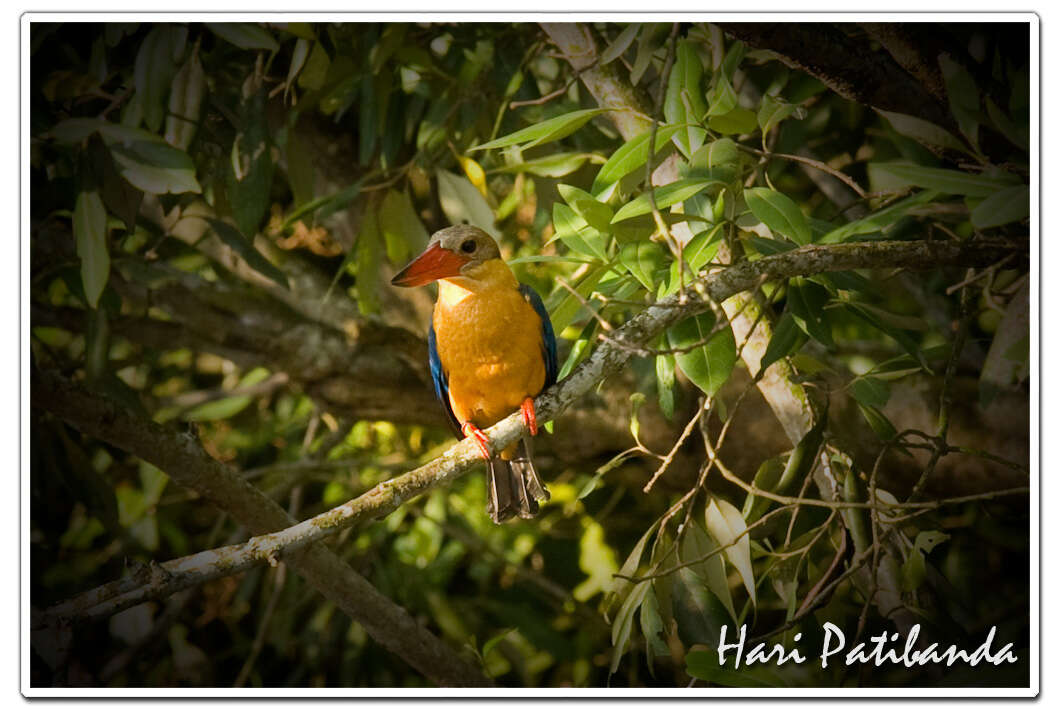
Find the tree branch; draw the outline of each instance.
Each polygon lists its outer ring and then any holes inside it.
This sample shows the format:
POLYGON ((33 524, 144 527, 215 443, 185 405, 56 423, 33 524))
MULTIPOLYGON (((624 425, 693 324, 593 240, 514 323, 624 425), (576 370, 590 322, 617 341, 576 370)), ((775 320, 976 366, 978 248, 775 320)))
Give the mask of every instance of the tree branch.
POLYGON ((957 128, 944 102, 939 101, 911 76, 888 54, 872 50, 865 44, 849 37, 834 25, 826 23, 718 23, 726 32, 754 47, 773 51, 821 81, 842 97, 874 108, 916 116, 953 131, 957 128))
MULTIPOLYGON (((48 610, 51 617, 108 615, 148 599, 157 598, 215 578, 234 574, 266 561, 275 565, 280 555, 288 556, 338 531, 386 515, 413 498, 460 477, 480 461, 476 446, 469 440, 462 441, 431 462, 408 473, 383 482, 357 498, 313 518, 295 524, 269 499, 270 518, 266 524, 259 510, 263 494, 204 453, 193 438, 137 418, 53 374, 41 373, 34 381, 34 403, 52 411, 85 433, 117 444, 168 471, 176 470, 175 479, 198 490, 256 531, 283 529, 258 535, 244 543, 203 552, 155 566, 138 579, 121 580, 90 591, 48 610), (273 524, 281 516, 287 519, 286 524, 273 524)), ((1014 252, 1010 245, 996 242, 878 242, 822 246, 812 245, 719 270, 696 281, 683 299, 676 294, 647 308, 613 332, 612 342, 604 342, 570 376, 538 397, 536 405, 540 421, 552 419, 607 378, 620 370, 638 349, 675 323, 769 280, 860 268, 935 268, 946 265, 986 265, 1014 252)), ((494 449, 503 449, 526 432, 521 415, 516 412, 488 430, 494 449)), ((328 562, 326 549, 314 545, 311 573, 342 562, 328 562)), ((350 570, 351 584, 372 587, 350 570)))
MULTIPOLYGON (((32 382, 32 405, 51 411, 78 430, 123 449, 157 466, 180 484, 196 490, 257 535, 286 528, 296 523, 280 506, 232 470, 206 453, 192 431, 178 431, 137 416, 115 403, 53 373, 34 371, 32 382)), ((319 591, 358 623, 381 645, 408 662, 431 681, 443 686, 484 686, 493 684, 476 668, 462 659, 454 650, 418 624, 409 613, 384 596, 326 547, 316 544, 288 556, 289 563, 319 591)), ((153 565, 141 573, 110 584, 77 598, 77 604, 64 603, 57 608, 60 618, 88 610, 109 598, 129 600, 151 598, 136 591, 147 580, 171 593, 198 582, 176 584, 189 578, 179 569, 172 571, 164 565, 153 565)), ((111 604, 112 612, 139 602, 111 604)), ((216 576, 236 573, 236 569, 226 568, 216 576)))

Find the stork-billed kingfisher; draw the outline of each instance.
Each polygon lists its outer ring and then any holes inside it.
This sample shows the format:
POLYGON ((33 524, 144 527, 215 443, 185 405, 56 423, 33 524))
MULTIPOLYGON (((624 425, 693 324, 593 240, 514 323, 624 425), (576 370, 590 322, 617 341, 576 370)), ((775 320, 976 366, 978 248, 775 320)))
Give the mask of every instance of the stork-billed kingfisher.
POLYGON ((532 461, 531 439, 527 436, 495 455, 483 430, 520 408, 531 436, 538 432, 533 398, 556 381, 558 367, 555 339, 549 316, 539 295, 528 285, 520 284, 501 256, 496 242, 483 230, 466 224, 436 231, 424 252, 391 279, 393 285, 411 287, 439 281, 439 291, 428 336, 430 370, 437 395, 455 432, 475 439, 489 470, 487 511, 497 524, 516 515, 527 518, 539 512, 538 500, 548 500, 548 490, 542 485, 532 461))

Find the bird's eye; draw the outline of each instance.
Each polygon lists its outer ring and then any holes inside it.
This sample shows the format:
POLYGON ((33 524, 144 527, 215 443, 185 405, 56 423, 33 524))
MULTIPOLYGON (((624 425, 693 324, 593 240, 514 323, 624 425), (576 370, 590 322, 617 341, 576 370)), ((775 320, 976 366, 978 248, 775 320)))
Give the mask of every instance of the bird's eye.
POLYGON ((476 249, 476 244, 474 240, 468 239, 463 242, 460 247, 462 251, 469 254, 473 253, 476 249))

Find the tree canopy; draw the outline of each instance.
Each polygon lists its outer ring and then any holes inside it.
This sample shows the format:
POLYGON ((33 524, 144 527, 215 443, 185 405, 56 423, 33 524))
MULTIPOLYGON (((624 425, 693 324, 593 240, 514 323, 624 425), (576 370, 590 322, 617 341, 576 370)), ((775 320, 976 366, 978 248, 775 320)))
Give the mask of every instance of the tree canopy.
MULTIPOLYGON (((1030 371, 1031 116, 1029 25, 706 23, 32 23, 30 33, 32 459, 30 518, 33 686, 792 686, 1026 686, 1030 675, 1030 371), (493 234, 517 276, 542 294, 559 342, 560 382, 537 399, 542 421, 553 420, 535 445, 551 498, 537 518, 495 526, 486 514, 485 481, 472 443, 454 444, 430 383, 426 343, 432 293, 391 288, 389 280, 441 227, 468 222, 493 234), (719 638, 744 626, 750 642, 819 650, 826 621, 842 629, 849 643, 920 627, 924 641, 975 649, 993 626, 1019 661, 998 666, 718 665, 719 638)), ((497 445, 523 433, 517 414, 489 430, 497 445)))

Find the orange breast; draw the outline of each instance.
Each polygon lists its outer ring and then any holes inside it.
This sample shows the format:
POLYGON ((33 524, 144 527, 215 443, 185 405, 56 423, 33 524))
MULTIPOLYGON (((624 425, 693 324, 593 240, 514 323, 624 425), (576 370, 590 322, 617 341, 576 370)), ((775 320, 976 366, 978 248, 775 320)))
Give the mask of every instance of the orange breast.
POLYGON ((519 408, 525 398, 537 395, 543 387, 545 379, 540 321, 535 311, 515 288, 497 288, 462 294, 459 299, 446 298, 442 291, 433 316, 439 358, 449 378, 449 397, 454 414, 461 423, 470 422, 482 428, 488 427, 519 408))

